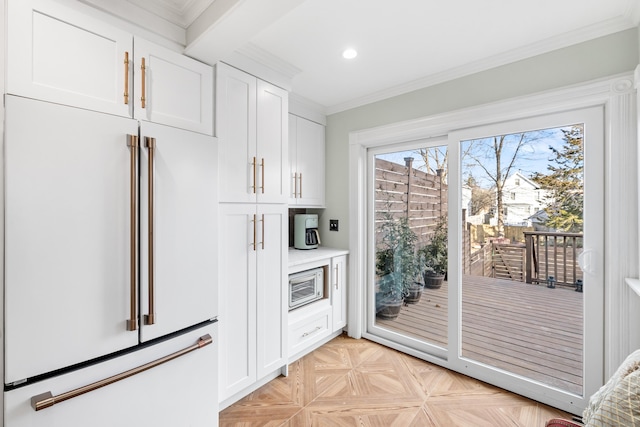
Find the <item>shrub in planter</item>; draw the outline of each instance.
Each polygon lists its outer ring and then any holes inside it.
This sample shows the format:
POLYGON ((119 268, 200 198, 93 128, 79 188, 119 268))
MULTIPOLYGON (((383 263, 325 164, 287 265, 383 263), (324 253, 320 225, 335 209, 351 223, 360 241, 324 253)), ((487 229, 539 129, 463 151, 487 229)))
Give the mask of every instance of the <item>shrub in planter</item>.
POLYGON ((446 217, 441 217, 438 222, 435 230, 428 244, 418 250, 422 266, 422 274, 426 288, 439 288, 444 280, 448 266, 448 249, 447 245, 448 233, 446 217))
POLYGON ((382 223, 378 232, 382 234, 376 253, 376 274, 378 278, 378 283, 376 295, 376 311, 379 317, 392 318, 394 312, 399 311, 408 289, 413 282, 418 273, 418 264, 416 260, 415 244, 418 238, 410 228, 407 218, 403 218, 395 220, 389 214, 382 223))

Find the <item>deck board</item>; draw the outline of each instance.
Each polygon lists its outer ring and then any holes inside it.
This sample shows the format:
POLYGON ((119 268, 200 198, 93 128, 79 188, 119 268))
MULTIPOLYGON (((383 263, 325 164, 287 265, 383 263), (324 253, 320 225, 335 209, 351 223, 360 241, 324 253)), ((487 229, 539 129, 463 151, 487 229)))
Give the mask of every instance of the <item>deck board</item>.
MULTIPOLYGON (((578 394, 582 394, 583 352, 583 294, 568 288, 559 287, 552 289, 545 286, 485 277, 464 275, 463 279, 462 298, 462 356, 578 394)), ((404 306, 398 318, 394 320, 376 319, 376 325, 447 348, 447 337, 448 285, 446 281, 440 289, 425 289, 419 303, 404 306)))

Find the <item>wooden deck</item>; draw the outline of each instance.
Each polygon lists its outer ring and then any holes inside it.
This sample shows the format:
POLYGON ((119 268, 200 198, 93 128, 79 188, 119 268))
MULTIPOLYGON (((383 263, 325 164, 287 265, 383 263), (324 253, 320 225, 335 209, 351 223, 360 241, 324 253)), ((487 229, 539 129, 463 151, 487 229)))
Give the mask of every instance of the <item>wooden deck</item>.
MULTIPOLYGON (((549 289, 545 286, 478 276, 464 276, 462 296, 462 356, 515 373, 576 394, 582 395, 583 349, 583 294, 568 288, 549 289)), ((438 290, 425 289, 418 304, 404 306, 396 320, 375 320, 378 326, 408 335, 447 348, 447 282, 438 290)))

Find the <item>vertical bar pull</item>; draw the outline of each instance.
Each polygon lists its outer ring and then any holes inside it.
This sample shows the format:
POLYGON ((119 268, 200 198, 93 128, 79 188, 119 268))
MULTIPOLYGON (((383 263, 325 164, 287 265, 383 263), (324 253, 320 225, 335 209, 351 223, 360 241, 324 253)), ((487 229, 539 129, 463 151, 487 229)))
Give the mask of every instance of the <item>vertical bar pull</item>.
POLYGON ((255 213, 253 216, 253 244, 252 242, 253 250, 256 251, 257 249, 257 223, 257 216, 255 213))
POLYGON ((293 197, 296 198, 297 198, 298 181, 297 182, 298 176, 297 172, 295 172, 294 175, 294 188, 293 197))
POLYGON ((265 216, 263 213, 261 216, 262 229, 261 230, 262 234, 262 238, 261 245, 263 251, 265 247, 265 216))
POLYGON ((129 63, 130 65, 129 58, 129 52, 125 52, 124 61, 124 104, 128 106, 129 100, 129 63))
POLYGON ((340 279, 339 272, 339 264, 336 264, 335 269, 335 289, 338 290, 339 288, 339 277, 340 279))
POLYGON ((36 411, 48 408, 65 401, 96 390, 148 370, 202 348, 213 343, 212 337, 208 334, 198 338, 197 342, 185 348, 145 364, 126 371, 84 386, 55 396, 50 391, 31 397, 31 406, 36 411))
POLYGON ((155 322, 155 301, 154 262, 154 199, 154 162, 156 143, 156 139, 151 137, 145 137, 145 146, 148 150, 148 309, 149 313, 144 316, 144 321, 145 325, 153 325, 155 322))
POLYGON ((146 64, 145 59, 143 56, 141 59, 141 108, 145 109, 146 105, 146 64))
POLYGON ((135 331, 137 328, 137 297, 136 293, 137 285, 137 261, 136 257, 137 249, 137 231, 136 227, 137 221, 137 173, 138 135, 127 135, 127 145, 130 149, 130 318, 127 320, 126 327, 128 331, 135 331))
POLYGON ((264 194, 265 192, 265 161, 263 157, 261 160, 261 182, 262 184, 261 189, 261 193, 264 194))
POLYGON ((257 171, 257 160, 255 156, 254 155, 252 163, 253 175, 253 183, 251 188, 253 189, 253 193, 256 194, 256 183, 257 177, 256 179, 257 171))
POLYGON ((302 198, 302 174, 300 171, 299 176, 299 182, 300 180, 299 189, 299 197, 302 198))

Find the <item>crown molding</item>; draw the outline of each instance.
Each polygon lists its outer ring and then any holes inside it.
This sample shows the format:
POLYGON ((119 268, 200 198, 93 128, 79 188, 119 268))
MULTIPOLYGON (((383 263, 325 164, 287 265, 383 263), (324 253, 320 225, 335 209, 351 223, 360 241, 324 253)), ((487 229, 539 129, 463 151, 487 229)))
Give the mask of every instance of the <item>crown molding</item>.
POLYGON ((421 89, 477 73, 556 50, 636 27, 635 19, 640 20, 640 4, 634 0, 630 0, 630 6, 625 15, 584 28, 547 39, 462 66, 454 68, 386 89, 353 100, 327 107, 326 114, 330 115, 421 89))
POLYGON ((321 105, 292 92, 289 95, 289 113, 315 122, 326 126, 326 117, 325 108, 321 105))

